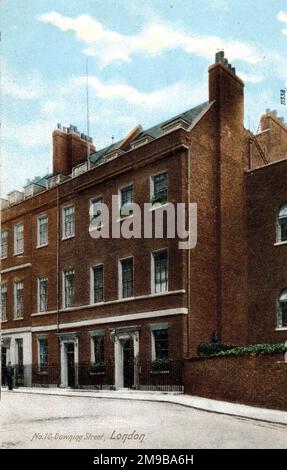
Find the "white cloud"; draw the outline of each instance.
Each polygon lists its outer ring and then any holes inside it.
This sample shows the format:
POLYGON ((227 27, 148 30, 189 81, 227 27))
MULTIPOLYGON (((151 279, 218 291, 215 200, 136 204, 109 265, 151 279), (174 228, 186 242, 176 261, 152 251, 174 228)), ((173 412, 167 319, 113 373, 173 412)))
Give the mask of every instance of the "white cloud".
POLYGON ((238 72, 239 77, 245 82, 254 83, 259 83, 263 81, 264 80, 264 76, 260 74, 251 74, 242 72, 238 72))
POLYGON ((4 65, 2 68, 2 84, 1 82, 2 93, 12 97, 12 98, 22 100, 32 100, 40 98, 42 95, 42 81, 41 77, 38 72, 31 72, 25 75, 25 79, 14 71, 9 69, 4 65))
MULTIPOLYGON (((279 11, 276 17, 278 21, 285 23, 287 23, 287 12, 285 12, 281 10, 282 11, 279 11)), ((283 35, 287 35, 287 27, 286 29, 282 29, 281 32, 283 35)))
POLYGON ((279 11, 276 17, 277 17, 278 21, 284 22, 287 23, 287 13, 283 11, 279 11))
POLYGON ((213 57, 215 51, 219 49, 224 49, 230 60, 239 59, 251 64, 259 63, 261 59, 259 51, 253 46, 245 42, 230 40, 225 40, 219 37, 210 35, 191 34, 179 29, 170 24, 161 22, 158 20, 143 27, 139 33, 134 35, 125 35, 108 29, 95 19, 87 15, 82 15, 75 18, 62 15, 56 12, 50 12, 39 17, 40 21, 53 25, 64 32, 72 31, 78 40, 87 44, 83 51, 85 54, 97 57, 104 66, 116 60, 123 61, 131 61, 131 55, 139 53, 143 53, 153 56, 166 50, 175 49, 180 49, 189 54, 194 54, 209 60, 213 57))
MULTIPOLYGON (((115 82, 108 83, 101 81, 96 75, 89 78, 90 87, 97 97, 104 101, 107 106, 110 104, 114 105, 116 101, 124 102, 131 106, 135 107, 134 110, 135 115, 137 109, 146 111, 151 114, 156 111, 160 111, 168 109, 170 113, 176 112, 194 104, 207 100, 207 86, 204 80, 197 84, 192 85, 191 83, 182 81, 150 92, 143 92, 132 86, 123 83, 115 82)), ((84 87, 86 83, 86 77, 81 77, 73 79, 76 86, 80 84, 84 87)))

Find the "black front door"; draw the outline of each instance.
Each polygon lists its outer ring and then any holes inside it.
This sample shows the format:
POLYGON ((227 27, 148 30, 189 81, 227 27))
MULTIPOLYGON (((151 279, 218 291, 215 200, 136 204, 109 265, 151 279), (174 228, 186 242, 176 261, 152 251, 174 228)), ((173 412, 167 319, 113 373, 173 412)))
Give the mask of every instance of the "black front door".
POLYGON ((5 374, 7 362, 7 348, 3 346, 2 345, 1 358, 2 376, 2 383, 4 386, 5 382, 5 374))
POLYGON ((134 384, 134 352, 133 339, 131 338, 127 340, 126 341, 123 346, 123 358, 124 380, 124 386, 125 388, 129 388, 133 386, 134 384))
POLYGON ((23 386, 24 384, 24 375, 23 354, 23 339, 19 338, 21 339, 16 339, 16 357, 15 378, 15 385, 19 386, 23 386))
POLYGON ((68 382, 68 386, 73 388, 74 386, 75 388, 75 354, 74 343, 68 343, 66 346, 67 358, 67 362, 68 382))

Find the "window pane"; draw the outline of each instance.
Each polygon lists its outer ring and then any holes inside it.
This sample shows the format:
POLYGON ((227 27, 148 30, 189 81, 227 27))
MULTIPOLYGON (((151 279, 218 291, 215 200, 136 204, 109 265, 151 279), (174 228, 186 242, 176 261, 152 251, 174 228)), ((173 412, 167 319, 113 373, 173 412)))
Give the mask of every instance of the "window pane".
POLYGON ((1 258, 6 258, 8 254, 8 234, 7 230, 2 230, 1 233, 1 258))
POLYGON ((74 234, 74 227, 75 229, 74 222, 74 207, 72 206, 70 207, 64 208, 64 236, 66 237, 73 236, 74 234))
POLYGON ((104 336, 102 335, 97 335, 93 337, 94 345, 94 353, 95 363, 104 363, 105 356, 104 353, 104 336))
POLYGON ((45 216, 38 219, 38 243, 40 246, 48 243, 48 217, 45 216))
POLYGON ((134 259, 130 258, 129 259, 121 260, 122 278, 122 297, 124 298, 133 296, 133 260, 134 259))
POLYGON ((41 372, 47 371, 48 367, 48 342, 47 338, 41 338, 37 341, 39 341, 39 367, 41 372))
POLYGON ((168 330, 166 329, 162 329, 158 330, 153 330, 155 345, 155 355, 156 359, 167 358, 168 358, 168 330))
POLYGON ((21 281, 17 281, 14 285, 14 317, 17 318, 21 318, 23 315, 24 310, 23 295, 23 284, 21 281))
POLYGON ((133 202, 133 186, 131 185, 121 189, 121 215, 123 216, 132 214, 133 211, 131 206, 130 209, 128 205, 134 203, 133 202), (125 212, 124 214, 122 211, 122 209, 124 205, 127 205, 125 212))
POLYGON ((73 270, 69 270, 64 273, 65 291, 65 307, 68 307, 73 306, 74 300, 74 272, 73 270))
POLYGON ((153 253, 154 261, 154 289, 156 293, 161 292, 167 291, 168 287, 168 267, 167 260, 168 262, 167 250, 163 250, 158 252, 153 253))
POLYGON ((287 327, 287 301, 280 301, 280 315, 281 317, 280 326, 285 327, 287 327))
POLYGON ((94 280, 94 301, 95 303, 103 301, 103 266, 97 266, 93 268, 94 280))
POLYGON ((3 321, 7 320, 7 286, 1 285, 1 297, 0 301, 1 317, 2 321, 3 321))
POLYGON ((287 241, 287 217, 284 217, 279 219, 280 233, 280 241, 287 241))
POLYGON ((39 303, 38 305, 38 309, 40 312, 47 311, 47 279, 45 278, 39 278, 38 283, 38 290, 39 288, 38 299, 39 303))
POLYGON ((155 175, 153 178, 153 183, 154 187, 153 188, 153 192, 154 200, 157 202, 165 203, 167 200, 167 173, 161 173, 163 174, 155 175))
POLYGON ((14 226, 14 250, 15 254, 22 253, 24 249, 24 228, 23 224, 18 224, 14 226))

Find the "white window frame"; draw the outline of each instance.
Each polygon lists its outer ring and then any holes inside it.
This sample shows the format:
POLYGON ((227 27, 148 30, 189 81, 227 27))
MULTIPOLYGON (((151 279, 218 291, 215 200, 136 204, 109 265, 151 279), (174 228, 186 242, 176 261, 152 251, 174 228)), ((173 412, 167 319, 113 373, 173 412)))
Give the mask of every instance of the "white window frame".
POLYGON ((286 244, 287 242, 287 238, 286 240, 282 240, 281 235, 282 232, 281 231, 280 219, 282 218, 283 220, 283 217, 280 217, 280 212, 285 209, 286 211, 287 209, 287 203, 283 203, 285 204, 281 204, 277 212, 276 221, 276 244, 286 244))
POLYGON ((90 272, 90 304, 99 304, 104 303, 104 265, 103 263, 99 263, 92 266, 91 265, 90 272), (96 267, 102 267, 103 273, 103 300, 98 302, 95 301, 94 288, 94 268, 98 268, 96 267))
MULTIPOLYGON (((155 361, 156 359, 156 355, 155 340, 154 331, 163 330, 167 330, 169 335, 169 325, 167 322, 164 322, 160 323, 152 323, 150 324, 151 334, 151 355, 152 361, 155 361)), ((169 340, 169 336, 168 337, 169 340)))
POLYGON ((152 205, 152 207, 156 207, 166 205, 164 204, 168 204, 169 198, 169 177, 168 170, 166 169, 162 169, 164 170, 158 172, 151 175, 150 176, 150 202, 152 205), (167 199, 165 203, 160 203, 158 202, 154 204, 152 204, 152 200, 154 197, 154 179, 157 175, 158 176, 162 174, 166 174, 167 176, 167 199))
POLYGON ((75 237, 76 228, 75 225, 75 205, 73 204, 68 204, 64 206, 63 206, 61 211, 62 215, 62 240, 66 240, 75 237), (65 210, 72 208, 73 208, 73 233, 69 234, 71 235, 66 235, 65 210))
POLYGON ((14 224, 13 232, 14 240, 14 255, 16 256, 24 253, 24 223, 20 222, 16 224, 14 224), (18 242, 17 235, 17 229, 18 227, 22 227, 23 228, 22 233, 23 233, 22 242, 22 247, 18 252, 17 243, 18 242))
MULTIPOLYGON (((95 196, 91 198, 90 197, 89 204, 89 223, 91 223, 93 219, 91 216, 91 208, 94 202, 98 200, 98 199, 102 199, 102 203, 104 204, 104 198, 103 194, 98 194, 100 195, 95 196)), ((103 225, 103 221, 101 221, 101 222, 97 227, 97 229, 102 229, 104 224, 103 225)))
POLYGON ((169 291, 169 251, 167 247, 164 247, 157 250, 152 251, 151 254, 151 293, 153 294, 157 294, 164 293, 169 291), (167 253, 167 286, 166 290, 160 291, 161 292, 156 292, 155 285, 155 265, 154 254, 156 253, 163 252, 161 251, 166 251, 167 253))
POLYGON ((67 268, 69 269, 65 269, 62 273, 62 299, 63 299, 62 303, 62 307, 65 309, 69 309, 73 307, 74 305, 74 297, 73 300, 73 304, 69 306, 66 305, 66 273, 71 272, 73 272, 74 276, 74 287, 73 298, 75 294, 75 270, 72 268, 67 268))
POLYGON ((8 230, 5 228, 1 230, 1 259, 6 259, 8 256, 8 230), (4 233, 6 234, 5 239, 6 237, 6 253, 7 254, 3 255, 2 246, 2 242, 3 238, 2 237, 4 233))
POLYGON ((123 216, 121 215, 122 203, 122 191, 127 188, 132 187, 133 195, 133 199, 132 203, 134 203, 134 184, 135 183, 131 182, 123 185, 118 188, 118 208, 119 220, 122 220, 133 217, 133 212, 127 216, 123 216))
POLYGON ((14 280, 13 291, 13 301, 14 299, 13 306, 13 316, 14 320, 24 319, 24 285, 23 280, 14 280), (20 316, 17 315, 17 286, 18 284, 22 284, 23 296, 22 311, 20 316))
POLYGON ((280 303, 282 300, 283 294, 286 298, 287 301, 287 288, 286 288, 281 291, 280 292, 277 299, 277 322, 276 320, 277 326, 276 330, 286 330, 287 328, 287 324, 285 325, 283 325, 282 318, 282 313, 280 305, 280 303))
POLYGON ((48 278, 45 276, 41 276, 37 278, 37 312, 40 313, 46 312, 48 309, 48 278), (42 279, 45 279, 47 284, 46 299, 46 308, 45 310, 41 310, 41 306, 40 291, 40 284, 42 279))
POLYGON ((37 217, 37 248, 40 248, 48 245, 48 225, 49 221, 48 216, 47 214, 42 214, 38 216, 37 217), (45 242, 41 243, 40 236, 40 222, 42 219, 46 219, 46 238, 45 242))
POLYGON ((135 297, 134 292, 134 281, 135 271, 134 256, 125 256, 124 258, 120 258, 118 261, 118 298, 126 300, 127 299, 131 299, 135 297), (127 259, 132 259, 133 261, 133 295, 130 297, 123 297, 122 293, 123 293, 122 265, 122 261, 129 260, 127 259))
POLYGON ((2 322, 6 322, 7 320, 7 299, 8 301, 7 292, 8 292, 7 288, 7 284, 5 283, 1 283, 0 286, 0 306, 1 312, 0 323, 2 322), (6 300, 5 311, 5 315, 3 318, 2 301, 2 295, 4 291, 6 294, 6 300))
MULTIPOLYGON (((105 331, 104 329, 100 329, 99 330, 91 331, 90 333, 90 337, 91 353, 90 355, 91 365, 95 363, 96 362, 95 357, 94 338, 99 336, 103 337, 104 342, 105 340, 105 331)), ((104 357, 106 353, 105 350, 105 343, 104 345, 104 357)), ((104 358, 105 360, 105 357, 104 358)))
POLYGON ((40 357, 41 359, 40 350, 40 341, 44 339, 45 340, 47 341, 47 352, 48 350, 47 359, 47 369, 49 365, 49 357, 48 340, 48 336, 46 335, 41 335, 37 337, 37 344, 38 368, 38 372, 42 374, 47 374, 49 370, 45 371, 41 370, 41 364, 40 357))

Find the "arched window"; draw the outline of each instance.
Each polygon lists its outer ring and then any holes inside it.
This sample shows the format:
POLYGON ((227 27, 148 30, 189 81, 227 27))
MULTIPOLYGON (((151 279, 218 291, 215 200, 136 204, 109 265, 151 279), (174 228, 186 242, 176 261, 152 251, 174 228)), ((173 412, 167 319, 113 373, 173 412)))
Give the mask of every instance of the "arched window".
POLYGON ((282 242, 287 241, 287 204, 283 204, 280 208, 278 212, 277 223, 277 242, 282 242))
POLYGON ((278 299, 278 327, 287 327, 287 289, 284 289, 280 294, 280 295, 278 299))

